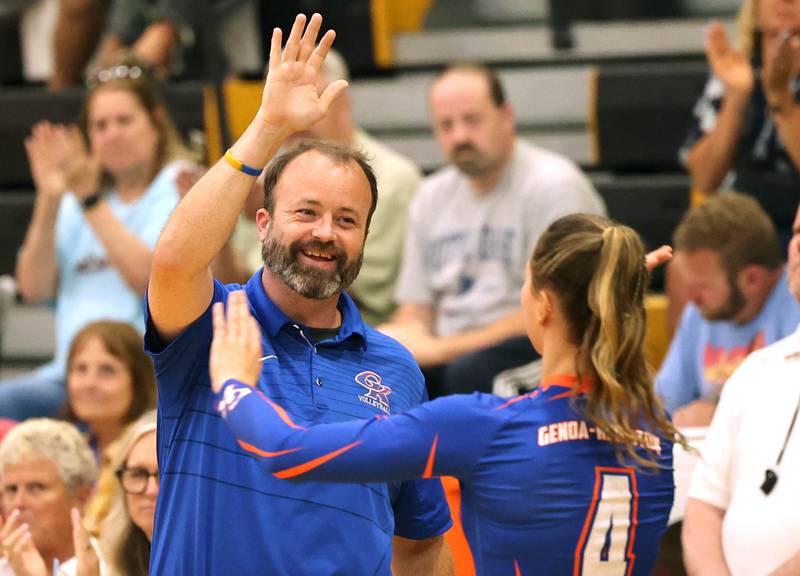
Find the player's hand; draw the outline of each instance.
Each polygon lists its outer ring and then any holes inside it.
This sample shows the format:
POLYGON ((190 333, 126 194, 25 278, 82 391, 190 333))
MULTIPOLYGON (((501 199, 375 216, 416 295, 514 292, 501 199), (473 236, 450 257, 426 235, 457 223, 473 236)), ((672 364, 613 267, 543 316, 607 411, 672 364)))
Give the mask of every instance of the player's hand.
POLYGON ((253 388, 257 383, 261 369, 260 360, 262 353, 260 326, 250 312, 245 292, 241 291, 230 292, 227 302, 227 310, 223 309, 223 304, 219 302, 214 304, 212 312, 213 322, 213 338, 211 346, 209 365, 212 389, 216 393, 220 391, 224 383, 230 379, 235 379, 253 388))
POLYGON ((76 576, 99 576, 100 572, 99 560, 97 554, 91 544, 90 536, 83 526, 80 511, 76 508, 71 509, 72 534, 74 549, 77 565, 76 576))
POLYGON ((660 265, 664 264, 672 259, 672 247, 668 245, 662 245, 662 246, 646 254, 645 258, 645 262, 648 272, 651 272, 660 265))
POLYGON ((800 74, 800 36, 792 35, 788 32, 783 32, 777 48, 767 64, 762 70, 762 82, 768 102, 773 106, 781 107, 794 100, 794 95, 790 85, 791 80, 800 74))
POLYGON ((726 94, 735 95, 748 98, 754 87, 754 71, 744 51, 731 45, 724 28, 720 22, 716 21, 710 25, 705 38, 705 51, 710 66, 715 76, 719 78, 725 86, 726 94))
POLYGON ((28 524, 20 522, 18 510, 14 510, 5 521, 0 529, 0 550, 16 576, 49 576, 44 561, 33 543, 28 524))
POLYGON ((316 86, 321 67, 336 35, 333 30, 326 32, 315 49, 315 42, 322 23, 322 17, 318 14, 313 14, 306 28, 306 17, 300 13, 296 18, 284 48, 281 50, 282 34, 279 28, 273 29, 267 75, 258 116, 268 125, 276 127, 287 134, 305 130, 323 117, 334 99, 347 87, 347 81, 339 80, 328 85, 322 93, 318 95, 316 86))

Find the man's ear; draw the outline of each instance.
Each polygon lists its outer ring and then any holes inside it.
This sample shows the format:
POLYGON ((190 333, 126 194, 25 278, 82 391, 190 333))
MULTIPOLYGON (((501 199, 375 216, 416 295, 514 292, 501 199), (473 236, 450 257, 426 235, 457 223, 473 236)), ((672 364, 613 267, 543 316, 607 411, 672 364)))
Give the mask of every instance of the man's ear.
POLYGON ((760 295, 764 291, 769 279, 769 271, 762 266, 755 264, 749 264, 740 269, 736 276, 737 286, 744 297, 749 300, 756 296, 760 295))
POLYGON ((270 214, 265 208, 261 208, 257 210, 255 217, 256 217, 256 225, 260 240, 263 243, 267 235, 267 229, 270 222, 270 214))

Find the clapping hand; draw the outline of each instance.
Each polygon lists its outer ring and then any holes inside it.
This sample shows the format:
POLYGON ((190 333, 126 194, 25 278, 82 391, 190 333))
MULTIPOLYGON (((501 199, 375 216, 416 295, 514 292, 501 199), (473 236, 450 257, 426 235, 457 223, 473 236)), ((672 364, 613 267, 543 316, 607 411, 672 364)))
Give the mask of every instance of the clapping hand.
POLYGON ((72 533, 74 552, 77 563, 77 567, 76 576, 99 576, 100 572, 100 563, 97 554, 92 546, 90 536, 83 526, 80 512, 76 507, 71 510, 72 533))
POLYGON ((82 134, 76 126, 55 125, 43 120, 35 125, 30 136, 26 138, 24 144, 28 157, 34 182, 39 195, 51 200, 59 200, 65 190, 70 189, 79 199, 96 192, 99 186, 101 170, 99 161, 88 153, 82 134))
POLYGON ((223 307, 223 303, 219 302, 215 303, 212 310, 213 324, 213 338, 211 346, 209 365, 212 388, 215 393, 219 392, 226 380, 235 379, 251 387, 257 384, 261 368, 260 361, 262 353, 260 326, 250 312, 248 302, 244 291, 234 291, 229 294, 227 302, 227 312, 223 307))
POLYGON ((20 521, 18 510, 13 510, 0 528, 0 550, 16 576, 49 576, 47 568, 43 559, 33 542, 29 527, 26 523, 20 521))
POLYGON ((32 129, 31 134, 25 139, 24 144, 28 158, 34 183, 39 196, 52 200, 59 200, 67 186, 67 178, 66 173, 69 162, 69 156, 71 152, 66 127, 52 124, 46 121, 38 122, 32 129))
POLYGON ((321 94, 317 93, 317 79, 322 65, 336 35, 329 29, 315 48, 315 43, 323 18, 318 14, 314 14, 305 28, 306 18, 302 13, 296 17, 285 46, 281 51, 282 33, 277 27, 273 30, 267 76, 258 115, 267 125, 277 128, 286 135, 307 129, 323 117, 334 99, 347 87, 347 81, 339 80, 328 85, 321 94))
POLYGON ((791 35, 787 32, 783 32, 776 51, 768 64, 762 69, 762 82, 768 102, 773 106, 781 107, 790 99, 795 98, 790 86, 790 81, 800 73, 800 35, 791 35))
POLYGON ((731 45, 724 28, 720 22, 716 21, 709 26, 705 41, 705 49, 707 58, 714 75, 722 81, 728 94, 738 95, 742 97, 749 97, 754 85, 754 71, 744 51, 731 45))

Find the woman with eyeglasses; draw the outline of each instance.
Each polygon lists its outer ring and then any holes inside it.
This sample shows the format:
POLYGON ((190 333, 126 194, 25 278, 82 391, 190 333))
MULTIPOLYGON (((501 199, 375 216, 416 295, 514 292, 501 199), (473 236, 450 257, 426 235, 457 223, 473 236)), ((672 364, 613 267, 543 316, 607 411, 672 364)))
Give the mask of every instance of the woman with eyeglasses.
POLYGON ((131 324, 141 331, 144 327, 142 299, 148 279, 153 246, 179 198, 174 177, 191 155, 183 145, 143 65, 128 58, 93 75, 79 126, 58 126, 43 121, 35 126, 25 143, 36 191, 33 215, 17 260, 16 277, 18 291, 26 302, 37 303, 55 300, 56 344, 54 361, 33 372, 0 382, 0 416, 17 420, 35 416, 54 416, 64 403, 67 352, 73 337, 85 324, 98 319, 111 319, 131 324))
POLYGON ((156 415, 154 410, 146 413, 130 426, 113 447, 112 469, 114 473, 112 477, 106 477, 105 483, 102 478, 99 489, 108 493, 108 512, 99 527, 101 549, 110 574, 116 576, 147 576, 149 567, 150 543, 152 536, 156 501, 159 490, 159 481, 156 448, 156 415))

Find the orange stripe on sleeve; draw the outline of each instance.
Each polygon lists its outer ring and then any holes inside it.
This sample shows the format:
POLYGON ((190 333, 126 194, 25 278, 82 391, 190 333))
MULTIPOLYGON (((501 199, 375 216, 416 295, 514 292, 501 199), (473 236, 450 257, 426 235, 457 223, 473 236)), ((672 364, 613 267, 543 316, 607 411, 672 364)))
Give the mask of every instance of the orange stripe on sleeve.
POLYGON ((238 444, 245 450, 263 457, 275 457, 295 452, 302 449, 301 447, 294 448, 281 451, 273 452, 264 451, 256 447, 241 440, 237 439, 238 444))
POLYGON ((259 390, 256 390, 257 394, 274 410, 285 424, 293 429, 304 430, 305 428, 294 423, 293 421, 286 411, 280 406, 271 401, 268 397, 259 390))
POLYGON ((291 478, 305 473, 316 468, 358 445, 362 442, 356 441, 332 452, 302 464, 272 474, 277 478, 284 479, 291 478))
POLYGON ((521 571, 519 567, 518 561, 516 559, 514 560, 515 576, 521 576, 521 571))
POLYGON ((422 478, 431 478, 433 473, 433 469, 435 458, 435 454, 438 441, 438 432, 434 438, 429 454, 426 466, 422 478))

